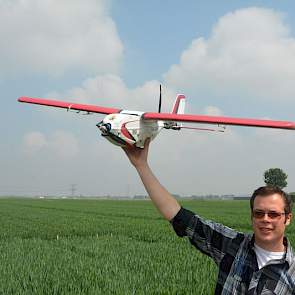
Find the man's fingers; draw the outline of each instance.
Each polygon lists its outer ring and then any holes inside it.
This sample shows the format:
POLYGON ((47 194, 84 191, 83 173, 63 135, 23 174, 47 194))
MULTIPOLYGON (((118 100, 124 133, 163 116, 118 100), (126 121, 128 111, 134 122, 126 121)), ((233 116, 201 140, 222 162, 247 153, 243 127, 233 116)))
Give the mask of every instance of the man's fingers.
POLYGON ((149 149, 150 141, 151 143, 151 138, 147 138, 145 141, 144 146, 144 148, 139 148, 135 146, 129 146, 121 147, 123 150, 127 155, 133 152, 143 150, 147 150, 149 149))

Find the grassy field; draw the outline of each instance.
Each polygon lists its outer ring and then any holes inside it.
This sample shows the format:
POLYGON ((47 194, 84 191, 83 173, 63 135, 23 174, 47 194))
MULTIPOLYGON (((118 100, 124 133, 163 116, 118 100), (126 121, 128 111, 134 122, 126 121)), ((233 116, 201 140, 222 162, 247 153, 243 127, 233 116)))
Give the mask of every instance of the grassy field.
MULTIPOLYGON (((187 240, 177 237, 168 222, 164 221, 149 201, 78 200, 56 200, 0 199, 0 294, 144 294, 213 294, 217 268, 212 261, 194 249, 187 240)), ((182 205, 205 217, 215 220, 241 231, 250 231, 249 208, 248 201, 183 201, 182 205)), ((293 223, 286 232, 295 246, 295 225, 293 223)))

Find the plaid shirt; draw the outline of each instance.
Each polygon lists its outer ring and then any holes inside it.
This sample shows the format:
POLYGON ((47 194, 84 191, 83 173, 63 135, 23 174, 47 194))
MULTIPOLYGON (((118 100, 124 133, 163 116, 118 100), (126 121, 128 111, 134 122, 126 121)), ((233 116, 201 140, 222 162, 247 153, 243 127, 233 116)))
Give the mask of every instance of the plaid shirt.
POLYGON ((295 256, 290 244, 285 237, 287 250, 282 260, 271 260, 263 267, 259 270, 254 249, 254 238, 253 234, 247 234, 239 232, 220 224, 207 220, 203 219, 192 212, 183 208, 181 208, 177 215, 171 221, 172 225, 178 236, 182 237, 187 236, 192 244, 199 250, 213 259, 219 268, 218 278, 215 290, 215 294, 268 294, 295 295, 295 256))

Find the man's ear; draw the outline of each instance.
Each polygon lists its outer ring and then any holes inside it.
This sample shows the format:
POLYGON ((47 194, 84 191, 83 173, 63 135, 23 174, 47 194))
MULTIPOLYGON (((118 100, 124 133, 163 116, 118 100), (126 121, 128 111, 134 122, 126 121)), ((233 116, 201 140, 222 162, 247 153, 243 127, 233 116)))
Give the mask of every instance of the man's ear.
POLYGON ((291 223, 292 215, 292 213, 289 213, 286 217, 285 224, 288 225, 291 223))

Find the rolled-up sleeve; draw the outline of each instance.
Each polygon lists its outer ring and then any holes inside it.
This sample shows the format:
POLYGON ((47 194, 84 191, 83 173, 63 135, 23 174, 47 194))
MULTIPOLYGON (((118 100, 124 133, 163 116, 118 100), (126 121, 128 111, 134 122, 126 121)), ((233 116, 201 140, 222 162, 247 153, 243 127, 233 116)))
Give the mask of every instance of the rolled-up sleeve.
POLYGON ((181 208, 174 218, 170 221, 176 233, 179 237, 182 237, 187 236, 186 231, 187 227, 189 226, 190 222, 193 218, 195 214, 192 212, 188 210, 181 207, 181 208))
POLYGON ((245 235, 236 231, 230 228, 218 223, 208 220, 204 219, 190 211, 186 209, 181 208, 174 218, 170 221, 177 235, 181 237, 187 236, 192 244, 199 250, 205 254, 213 258, 216 263, 219 264, 221 260, 227 252, 231 252, 240 245, 245 235))

